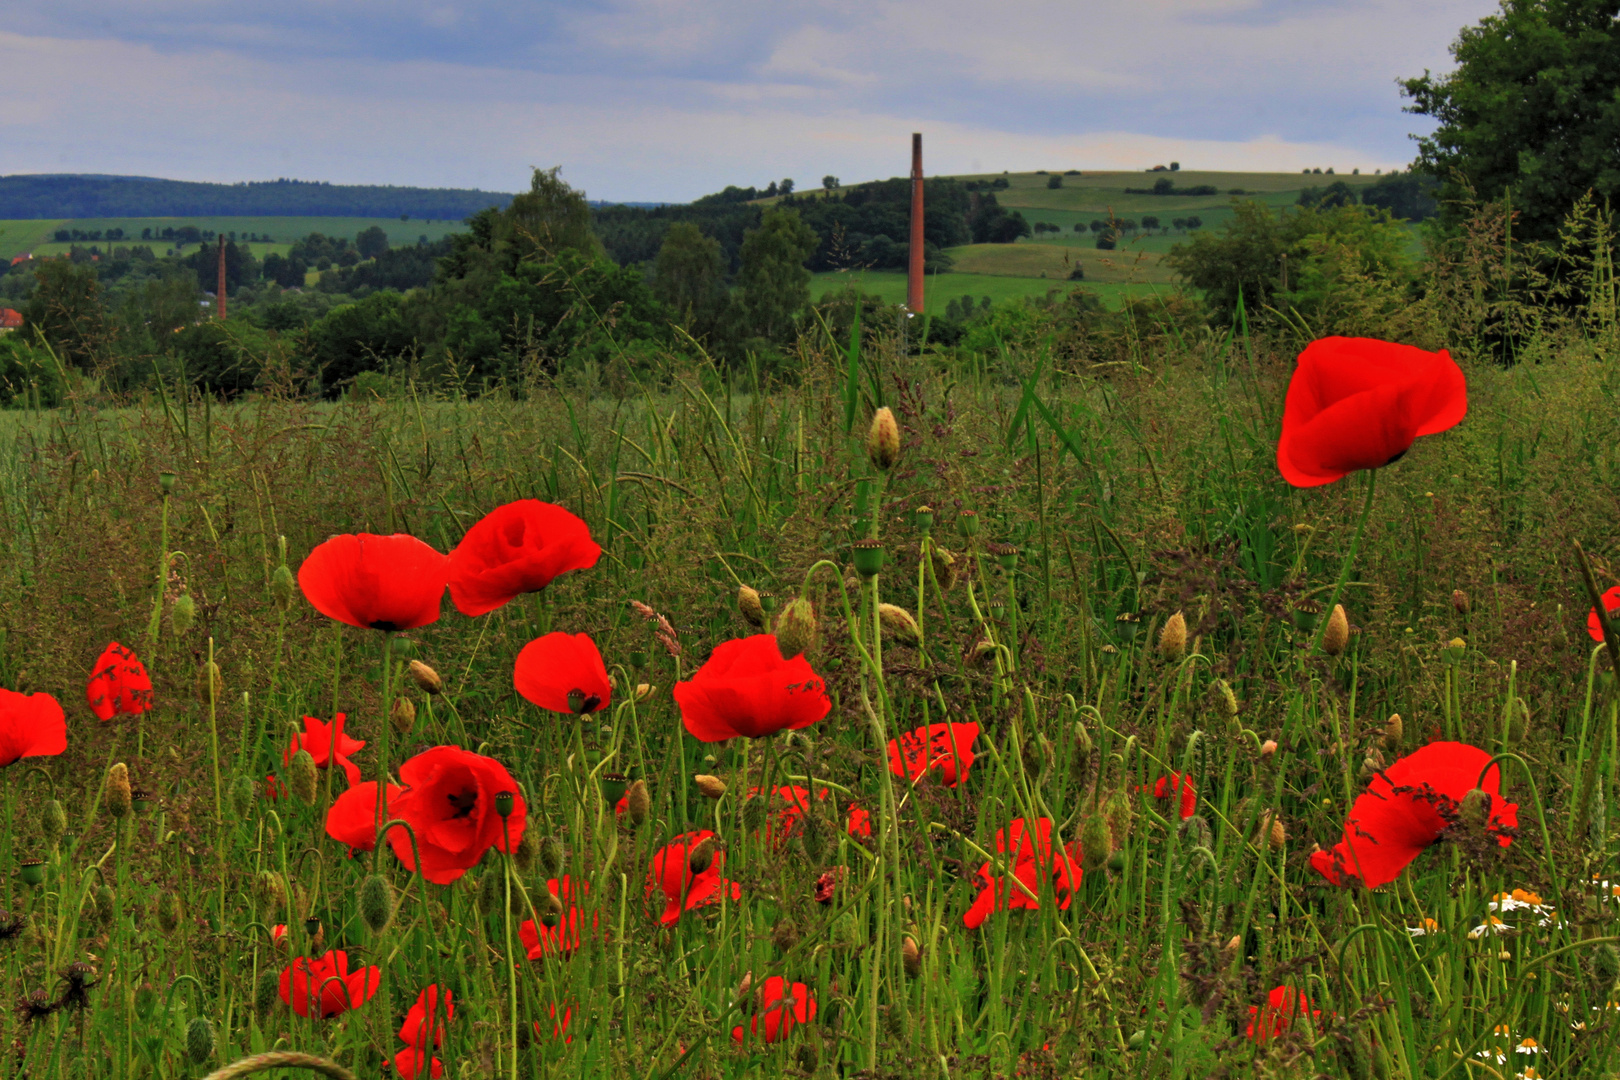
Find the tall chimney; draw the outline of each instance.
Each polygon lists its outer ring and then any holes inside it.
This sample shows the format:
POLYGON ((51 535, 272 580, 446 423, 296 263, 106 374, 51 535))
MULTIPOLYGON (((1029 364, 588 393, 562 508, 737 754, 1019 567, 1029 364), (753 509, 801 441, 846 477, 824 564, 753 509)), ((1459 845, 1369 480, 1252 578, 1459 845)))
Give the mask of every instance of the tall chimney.
POLYGON ((908 311, 913 314, 922 314, 924 306, 923 274, 924 270, 924 218, 922 152, 922 134, 914 133, 912 137, 912 189, 907 300, 908 311))
POLYGON ((226 242, 225 237, 222 232, 218 238, 218 259, 217 302, 217 317, 221 320, 226 319, 226 242))

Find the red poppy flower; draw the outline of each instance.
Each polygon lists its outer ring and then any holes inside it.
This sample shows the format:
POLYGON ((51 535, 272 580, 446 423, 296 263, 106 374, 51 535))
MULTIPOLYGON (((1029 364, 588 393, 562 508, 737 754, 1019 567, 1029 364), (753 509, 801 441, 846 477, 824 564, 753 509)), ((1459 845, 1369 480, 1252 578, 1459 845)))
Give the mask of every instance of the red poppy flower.
MULTIPOLYGON (((1612 622, 1620 622, 1620 586, 1616 586, 1604 593, 1600 599, 1607 614, 1612 622)), ((1587 623, 1588 634, 1593 640, 1601 643, 1605 640, 1597 608, 1595 607, 1590 611, 1587 623)))
MULTIPOLYGON (((548 889, 562 904, 564 913, 555 927, 538 926, 533 919, 523 921, 519 928, 521 940, 530 960, 536 960, 549 953, 558 953, 566 957, 579 948, 583 913, 576 901, 575 884, 567 874, 560 879, 547 880, 548 889)), ((581 900, 589 891, 589 882, 581 879, 577 884, 578 896, 581 900)), ((598 926, 598 916, 592 913, 592 930, 598 926)))
POLYGON ((594 567, 602 550, 591 538, 585 522, 563 508, 531 498, 501 505, 472 526, 450 556, 449 586, 453 602, 464 615, 477 616, 500 607, 520 594, 541 590, 562 573, 594 567))
POLYGON ((121 714, 136 715, 151 709, 153 701, 153 687, 144 666, 133 651, 114 641, 108 645, 96 661, 86 687, 87 702, 98 720, 106 722, 121 714))
POLYGON ((1049 877, 1059 910, 1067 910, 1072 900, 1073 891, 1081 881, 1082 869, 1066 849, 1054 851, 1051 842, 1051 819, 1042 817, 1035 822, 1032 841, 1024 818, 1014 819, 1006 828, 995 832, 996 851, 1006 856, 1010 851, 1014 877, 1028 890, 1028 894, 1010 881, 1002 881, 991 874, 993 863, 987 862, 976 872, 980 892, 964 916, 964 925, 970 929, 977 929, 999 905, 1007 909, 1038 908, 1042 876, 1049 877))
POLYGON ((721 877, 725 854, 723 849, 715 849, 711 863, 702 873, 693 875, 688 864, 689 853, 704 840, 717 835, 707 830, 697 830, 680 835, 653 855, 646 890, 650 898, 655 890, 662 890, 666 903, 660 921, 662 925, 670 925, 678 921, 683 913, 718 901, 723 891, 728 891, 732 900, 740 899, 740 886, 721 877))
MULTIPOLYGON (((337 798, 327 812, 325 827, 328 835, 350 847, 350 856, 374 849, 376 833, 382 823, 376 820, 376 781, 368 781, 353 786, 337 798)), ((405 789, 389 783, 387 790, 387 805, 385 821, 394 816, 392 806, 405 789)), ((283 785, 281 791, 284 796, 287 791, 283 785)))
POLYGON ((946 721, 929 725, 903 734, 888 743, 889 767, 893 774, 916 783, 932 770, 944 786, 955 787, 960 779, 965 779, 974 760, 971 746, 980 732, 977 724, 946 721))
POLYGON ((1276 459, 1284 479, 1296 487, 1320 486, 1337 480, 1355 470, 1380 468, 1404 454, 1417 437, 1445 431, 1459 423, 1467 412, 1466 382, 1460 369, 1445 350, 1431 353, 1414 347, 1366 338, 1328 337, 1311 342, 1300 355, 1287 394, 1276 459))
MULTIPOLYGON (((396 796, 391 790, 386 810, 390 817, 407 820, 415 834, 421 855, 423 876, 429 882, 448 885, 478 863, 492 846, 502 851, 515 850, 521 840, 526 822, 526 807, 517 783, 497 760, 452 746, 439 746, 417 755, 402 764, 399 774, 403 787, 396 796), (511 792, 514 806, 505 825, 494 806, 497 794, 511 792)), ((356 796, 358 805, 344 808, 345 815, 370 815, 375 809, 376 790, 369 783, 356 786, 336 800, 328 816, 328 833, 337 836, 332 827, 333 816, 350 797, 369 788, 369 796, 356 796)), ((407 870, 415 870, 411 841, 405 830, 395 828, 388 833, 388 843, 407 870)))
MULTIPOLYGON (((1196 811, 1197 798, 1191 777, 1172 771, 1168 776, 1158 778, 1153 786, 1152 792, 1155 799, 1168 801, 1174 792, 1180 792, 1180 806, 1179 815, 1181 819, 1191 818, 1196 811)), ((1144 784, 1137 790, 1142 791, 1148 790, 1144 784)))
POLYGON ((422 541, 409 535, 346 534, 335 536, 315 547, 299 568, 298 581, 305 596, 320 613, 353 626, 388 631, 408 630, 438 620, 448 569, 447 558, 422 541))
POLYGON ((814 898, 816 902, 823 904, 830 903, 838 886, 842 881, 846 871, 843 866, 835 866, 819 875, 814 888, 814 898))
POLYGON ((441 1008, 439 1000, 439 988, 437 984, 429 984, 421 993, 407 1014, 398 1035, 401 1040, 417 1050, 425 1050, 428 1043, 430 1028, 432 1046, 442 1046, 445 1028, 454 1015, 453 992, 446 987, 441 1008))
POLYGON ((761 738, 785 730, 805 728, 823 718, 832 708, 822 681, 802 654, 784 661, 774 635, 762 634, 721 643, 689 681, 677 682, 672 693, 681 710, 686 729, 700 741, 715 742, 737 737, 761 738))
MULTIPOLYGON (((396 1054, 392 1060, 393 1067, 403 1080, 417 1080, 424 1055, 414 1048, 408 1048, 396 1054)), ((432 1080, 441 1080, 444 1074, 442 1061, 436 1057, 430 1059, 429 1071, 432 1080)))
POLYGON ((311 716, 303 716, 304 733, 293 737, 290 745, 283 755, 284 764, 289 764, 293 756, 300 749, 309 751, 317 768, 327 768, 331 763, 332 742, 336 740, 336 760, 344 772, 351 787, 360 782, 360 769, 348 758, 365 747, 366 742, 351 738, 344 733, 345 713, 337 713, 329 724, 311 716))
POLYGON ((45 693, 25 694, 0 688, 0 766, 7 766, 22 758, 59 755, 65 752, 67 745, 64 711, 55 698, 45 693))
MULTIPOLYGON (((815 997, 805 983, 795 982, 789 986, 781 975, 767 978, 761 991, 758 1010, 749 1022, 748 1034, 761 1037, 767 1044, 786 1038, 795 1026, 813 1021, 817 1011, 815 997)), ((732 1035, 734 1042, 740 1044, 745 1041, 744 1028, 740 1025, 733 1029, 732 1035)))
MULTIPOLYGON (((765 832, 766 840, 780 846, 800 831, 800 824, 805 814, 809 812, 809 791, 803 787, 791 786, 782 786, 775 789, 775 801, 779 801, 781 807, 769 813, 765 820, 765 832)), ((829 789, 824 787, 817 790, 818 801, 825 801, 829 796, 829 789)), ((760 789, 752 786, 748 792, 749 799, 760 795, 760 789)))
MULTIPOLYGON (((1312 853, 1311 865, 1335 886, 1360 883, 1371 889, 1394 880, 1422 851, 1439 839, 1452 822, 1465 795, 1473 789, 1491 755, 1481 749, 1462 743, 1437 741, 1402 758, 1374 776, 1366 791, 1356 799, 1346 823, 1343 840, 1331 850, 1312 853)), ((1518 806, 1500 798, 1500 770, 1494 764, 1479 787, 1491 797, 1486 827, 1503 847, 1510 845, 1518 806)))
POLYGON ((376 994, 380 984, 380 968, 374 965, 350 973, 346 951, 334 950, 316 959, 298 958, 282 972, 280 980, 280 997, 297 1015, 305 1017, 311 1015, 313 1005, 318 1005, 320 1017, 331 1017, 353 1008, 358 1008, 376 994))
POLYGON ((1251 1006, 1249 1023, 1246 1030, 1247 1037, 1259 1044, 1286 1033, 1294 1018, 1309 1015, 1314 1022, 1322 1016, 1319 1010, 1312 1010, 1305 992, 1286 986, 1279 986, 1270 991, 1266 1006, 1251 1006))
POLYGON ((846 832, 850 837, 858 839, 869 839, 872 835, 872 828, 869 812, 861 807, 849 807, 846 832))
POLYGON ((277 924, 271 928, 271 933, 272 944, 279 947, 285 943, 287 937, 288 931, 286 924, 277 924))
POLYGON ((583 715, 607 708, 611 700, 611 690, 605 665, 596 644, 588 634, 571 635, 563 632, 553 632, 531 641, 520 652, 514 665, 514 685, 521 696, 542 708, 571 715, 583 715))

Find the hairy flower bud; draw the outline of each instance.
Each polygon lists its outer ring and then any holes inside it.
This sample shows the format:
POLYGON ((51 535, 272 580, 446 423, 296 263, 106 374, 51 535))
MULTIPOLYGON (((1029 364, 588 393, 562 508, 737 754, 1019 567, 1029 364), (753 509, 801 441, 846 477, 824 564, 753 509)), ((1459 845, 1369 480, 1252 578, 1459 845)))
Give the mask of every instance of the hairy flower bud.
POLYGON ((709 774, 696 774, 693 779, 694 784, 702 795, 710 799, 717 800, 722 797, 727 789, 725 783, 717 777, 709 774))
POLYGON ((1160 633, 1158 644, 1158 652, 1163 659, 1169 662, 1179 661, 1185 654, 1187 639, 1187 627, 1183 613, 1179 610, 1167 619, 1160 633))
POLYGON ((921 631, 914 617, 901 606, 881 602, 878 606, 878 614, 884 632, 899 644, 905 646, 916 646, 921 640, 921 631))
POLYGON ((541 841, 537 829, 526 828, 513 853, 513 863, 519 873, 526 874, 532 871, 539 859, 541 841))
POLYGON ((155 916, 160 928, 166 933, 172 933, 177 929, 182 917, 182 902, 180 896, 172 890, 164 890, 155 900, 155 916))
POLYGON ((1275 740, 1267 739, 1262 744, 1260 750, 1260 756, 1263 761, 1269 760, 1274 757, 1278 750, 1278 744, 1275 740))
POLYGON ((254 989, 254 1009, 260 1017, 267 1016, 280 1000, 279 991, 280 971, 272 966, 261 972, 254 989))
POLYGON ((626 792, 626 814, 633 826, 638 826, 644 822, 649 814, 651 805, 649 787, 644 779, 637 779, 630 784, 626 792))
POLYGON ((779 649, 784 659, 791 659, 808 651, 814 647, 817 638, 818 626, 813 606, 808 599, 798 597, 788 603, 777 618, 775 634, 779 649))
POLYGON ((905 935, 902 940, 901 948, 903 965, 907 975, 912 978, 917 978, 922 972, 922 956, 920 948, 914 938, 909 935, 905 935))
POLYGON ((390 721, 394 731, 402 737, 409 735, 415 725, 416 717, 416 709, 413 702, 405 697, 396 697, 393 701, 390 712, 390 721))
POLYGON ((221 669, 215 661, 206 661, 198 670, 197 679, 197 691, 200 701, 205 704, 218 702, 223 695, 223 683, 221 669))
POLYGON ((541 845, 540 854, 540 864, 548 878, 558 877, 562 871, 565 855, 563 846, 559 838, 554 835, 547 835, 541 845))
POLYGON ((707 871, 713 862, 716 846, 713 837, 704 839, 690 850, 688 857, 688 870, 695 875, 699 875, 707 871))
POLYGON ((442 694, 443 686, 441 678, 433 668, 418 660, 412 659, 408 665, 408 671, 411 677, 418 687, 430 695, 442 694))
POLYGON ((1089 816, 1083 824, 1080 838, 1084 869, 1094 871, 1105 866, 1113 850, 1112 840, 1107 818, 1100 812, 1089 816))
POLYGON ((1223 679, 1219 679, 1211 684, 1210 697, 1217 712, 1224 718, 1228 720, 1235 719, 1239 711, 1239 705, 1232 687, 1223 679))
POLYGON ((1399 713, 1394 713, 1389 718, 1384 727, 1382 739, 1385 749, 1391 753, 1397 752, 1402 742, 1404 731, 1404 723, 1399 713))
POLYGON ((110 767, 106 775, 103 798, 106 811, 115 818, 122 818, 130 812, 132 801, 132 791, 127 767, 125 763, 119 762, 110 767))
POLYGON ((394 899, 392 887, 383 875, 373 872, 362 881, 359 898, 359 908, 362 919, 370 930, 376 935, 384 931, 392 920, 394 913, 394 899))
POLYGON ((931 572, 939 588, 944 591, 949 591, 957 579, 956 557, 946 549, 931 545, 929 555, 931 572))
POLYGON ((784 917, 778 921, 773 929, 772 938, 773 945, 781 952, 786 952, 792 949, 798 942, 800 938, 800 933, 794 921, 788 917, 784 917))
POLYGON ((317 775, 317 767, 311 753, 305 749, 300 749, 291 757, 287 770, 287 786, 294 795, 303 802, 313 804, 316 798, 318 788, 317 775))
POLYGON ((1349 636, 1349 623, 1344 607, 1336 603, 1330 616, 1322 638, 1322 649, 1327 655, 1336 657, 1342 653, 1348 644, 1349 636))
POLYGON ((890 408, 881 406, 874 414, 867 438, 868 455, 874 466, 883 471, 889 470, 897 460, 900 449, 900 434, 897 422, 890 408))
POLYGON ((1466 793, 1459 806, 1458 815, 1462 822, 1475 829, 1483 829, 1489 816, 1492 803, 1491 795, 1480 788, 1473 788, 1466 793))
POLYGON ((208 1019, 202 1016, 196 1016, 191 1019, 187 1025, 185 1038, 187 1055, 193 1064, 200 1065, 209 1060, 215 1052, 215 1037, 214 1030, 208 1019))
POLYGON ((1451 595, 1451 603, 1453 608, 1458 614, 1467 615, 1470 610, 1470 602, 1467 593, 1460 589, 1454 589, 1451 595))
POLYGON ((1103 808, 1111 838, 1112 848, 1116 850, 1123 848, 1129 835, 1133 812, 1131 798, 1122 790, 1118 790, 1110 795, 1103 808))
POLYGON ((273 600, 277 608, 284 613, 289 611, 298 592, 298 588, 293 573, 286 564, 282 563, 274 571, 271 579, 270 588, 273 600))
POLYGON ((171 605, 170 614, 170 621, 173 632, 179 636, 185 635, 194 624, 196 616, 196 603, 187 591, 178 596, 171 605))
POLYGON ((40 825, 42 835, 52 847, 56 846, 65 832, 67 825, 65 810, 57 799, 51 798, 46 801, 42 809, 40 825))
POLYGON ((739 613, 749 625, 762 632, 766 627, 766 616, 760 593, 747 585, 740 585, 738 590, 736 604, 739 613))

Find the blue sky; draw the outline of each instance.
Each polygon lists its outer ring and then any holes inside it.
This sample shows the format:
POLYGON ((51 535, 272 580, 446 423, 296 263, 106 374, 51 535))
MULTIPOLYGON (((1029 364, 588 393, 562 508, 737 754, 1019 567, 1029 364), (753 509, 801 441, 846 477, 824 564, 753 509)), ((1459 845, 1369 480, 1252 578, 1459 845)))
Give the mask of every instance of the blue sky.
POLYGON ((683 200, 725 186, 792 177, 803 187, 831 172, 847 182, 905 173, 911 130, 924 132, 928 172, 1136 168, 1174 159, 1191 169, 1397 168, 1414 156, 1409 135, 1429 122, 1403 113, 1395 79, 1448 68, 1456 32, 1496 9, 1490 0, 793 0, 617 0, 523 4, 498 0, 287 0, 274 4, 221 0, 0 0, 0 172, 113 172, 218 181, 295 178, 515 190, 526 186, 529 166, 562 165, 564 177, 594 198, 683 200))

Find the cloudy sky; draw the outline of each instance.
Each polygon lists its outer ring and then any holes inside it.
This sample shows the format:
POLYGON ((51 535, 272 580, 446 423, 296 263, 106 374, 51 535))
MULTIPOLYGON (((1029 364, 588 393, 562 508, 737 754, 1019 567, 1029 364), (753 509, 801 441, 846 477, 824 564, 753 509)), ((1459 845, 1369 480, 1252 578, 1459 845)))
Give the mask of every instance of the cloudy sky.
POLYGON ((716 0, 281 0, 274 4, 241 0, 0 0, 0 172, 95 172, 223 181, 279 177, 513 190, 526 186, 529 166, 562 165, 564 178, 597 199, 682 200, 725 186, 792 177, 803 187, 831 172, 847 182, 905 173, 911 131, 923 131, 929 173, 1067 168, 1139 168, 1176 158, 1188 169, 1395 168, 1413 157, 1409 133, 1429 130, 1426 119, 1403 114, 1395 79, 1448 68, 1456 31, 1496 9, 1494 0, 716 0))

